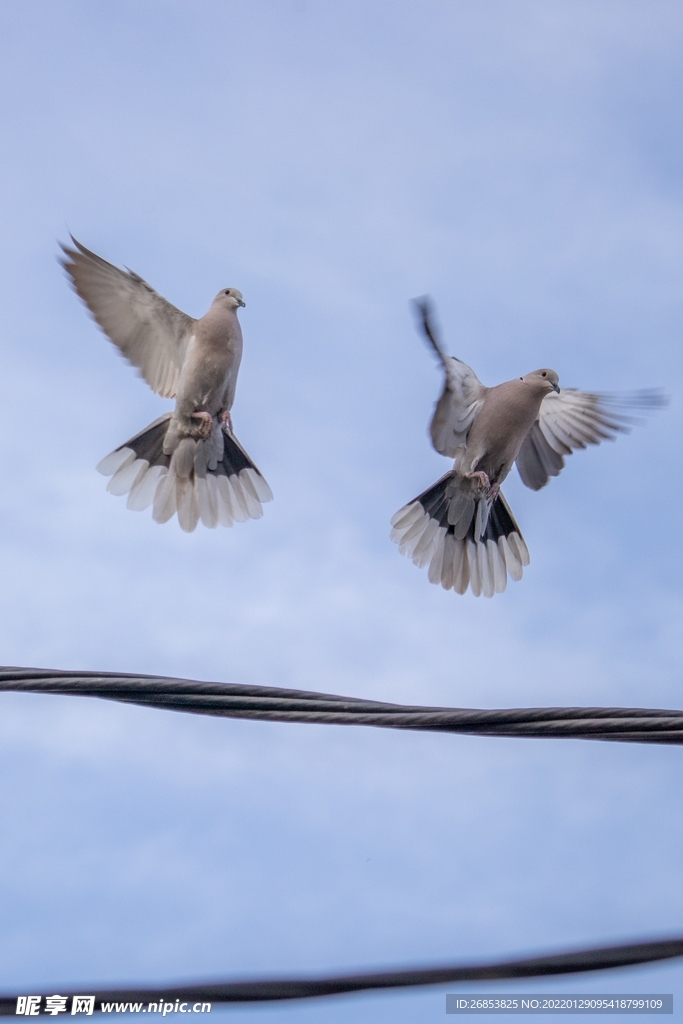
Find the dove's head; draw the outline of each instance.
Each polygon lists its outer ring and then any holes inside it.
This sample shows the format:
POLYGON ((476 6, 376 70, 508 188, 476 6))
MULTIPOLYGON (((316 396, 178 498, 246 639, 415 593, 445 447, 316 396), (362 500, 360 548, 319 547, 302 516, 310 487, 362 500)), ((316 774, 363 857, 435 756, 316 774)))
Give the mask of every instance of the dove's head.
POLYGON ((546 394, 551 392, 560 393, 559 381, 559 377, 557 373, 550 369, 544 368, 532 372, 519 379, 526 384, 542 394, 546 394))
POLYGON ((245 302, 243 301, 241 292, 234 288, 227 288, 220 291, 214 300, 214 305, 219 305, 235 311, 239 307, 245 307, 245 302))

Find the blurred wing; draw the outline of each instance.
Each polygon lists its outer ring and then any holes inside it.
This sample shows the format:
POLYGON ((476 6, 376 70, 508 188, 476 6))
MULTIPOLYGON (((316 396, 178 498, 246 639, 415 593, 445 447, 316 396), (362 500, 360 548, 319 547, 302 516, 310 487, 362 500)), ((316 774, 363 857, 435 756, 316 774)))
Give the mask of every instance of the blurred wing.
POLYGON ((448 457, 456 458, 459 449, 465 445, 468 432, 477 413, 481 407, 487 390, 481 383, 472 369, 457 358, 447 356, 437 337, 431 318, 432 306, 428 297, 413 300, 420 319, 420 325, 427 340, 444 368, 445 376, 444 389, 437 403, 430 427, 430 434, 435 450, 448 457))
POLYGON ((469 366, 454 357, 448 357, 445 362, 446 377, 443 391, 436 405, 430 428, 431 439, 436 450, 445 456, 456 458, 458 452, 466 443, 467 436, 475 416, 483 404, 484 397, 488 389, 483 386, 469 366))
POLYGON ((432 348, 437 357, 446 370, 448 358, 438 339, 437 335, 432 322, 432 315, 433 305, 429 296, 425 296, 413 300, 413 305, 418 318, 419 325, 423 332, 428 343, 432 348))
POLYGON ((627 433, 639 419, 634 413, 652 411, 667 404, 667 397, 660 390, 646 390, 623 396, 584 392, 573 389, 563 389, 560 394, 551 393, 543 399, 538 418, 524 440, 516 461, 521 478, 525 485, 533 490, 540 490, 552 476, 557 476, 564 467, 564 458, 576 449, 607 440, 614 440, 619 433, 627 433))
POLYGON ((100 327, 158 395, 169 398, 175 397, 180 372, 196 321, 179 310, 162 297, 138 275, 131 271, 122 271, 87 249, 71 236, 76 249, 61 246, 66 256, 62 263, 72 280, 75 289, 100 327))

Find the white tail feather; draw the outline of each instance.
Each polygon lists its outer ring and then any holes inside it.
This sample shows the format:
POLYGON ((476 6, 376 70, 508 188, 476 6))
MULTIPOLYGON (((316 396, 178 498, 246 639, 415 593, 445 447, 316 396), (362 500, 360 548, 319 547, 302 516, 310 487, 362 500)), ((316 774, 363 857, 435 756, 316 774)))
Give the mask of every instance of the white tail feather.
POLYGON ((519 561, 522 566, 528 565, 530 561, 529 553, 524 541, 518 533, 511 533, 508 537, 508 542, 512 551, 519 561))
POLYGON ((487 549, 485 544, 477 543, 475 546, 476 550, 478 567, 482 593, 485 597, 489 598, 493 596, 494 591, 492 575, 491 575, 487 549))
POLYGON ((441 584, 442 576, 445 547, 445 540, 447 532, 445 527, 439 527, 434 543, 433 552, 429 567, 428 576, 431 583, 437 584, 441 584))
POLYGON ((248 470, 243 470, 233 482, 235 489, 240 488, 242 498, 247 511, 248 516, 253 519, 257 519, 263 517, 263 509, 259 500, 254 491, 250 478, 247 476, 248 470))
POLYGON ((470 585, 473 593, 476 597, 480 596, 482 589, 476 546, 473 541, 466 541, 467 563, 469 568, 470 580, 470 585))
POLYGON ((398 531, 406 529, 422 516, 424 511, 420 501, 414 501, 400 509, 391 519, 391 525, 398 531))
POLYGON ((135 458, 135 452, 129 448, 125 447, 112 452, 100 461, 96 467, 96 471, 105 476, 110 476, 116 473, 124 464, 132 462, 135 458))
POLYGON ((165 466, 153 466, 144 475, 140 477, 130 491, 127 502, 127 508, 134 511, 142 511, 149 507, 153 502, 156 490, 160 477, 166 474, 167 470, 165 466))
POLYGON ((218 525, 226 527, 233 527, 234 521, 229 509, 226 505, 218 485, 218 478, 212 474, 207 475, 207 484, 211 493, 211 499, 216 511, 218 525))
POLYGON ((468 557, 467 542, 463 540, 455 542, 456 546, 455 548, 453 578, 453 588, 457 593, 461 594, 465 593, 470 582, 470 571, 468 557))
POLYGON ((107 488, 110 493, 120 496, 128 494, 127 505, 130 510, 140 511, 153 505, 153 519, 162 524, 177 514, 182 529, 187 532, 194 530, 199 520, 210 529, 218 525, 230 527, 236 522, 260 518, 263 514, 262 503, 272 500, 273 495, 266 481, 253 466, 247 466, 236 475, 226 476, 224 471, 227 436, 217 420, 209 438, 197 439, 179 436, 178 428, 174 428, 171 413, 154 422, 125 445, 105 457, 97 466, 98 472, 110 477, 107 488), (170 466, 153 464, 167 461, 162 455, 171 455, 170 466))
POLYGON ((508 538, 504 536, 499 541, 502 548, 506 569, 511 578, 515 581, 521 580, 523 572, 522 565, 518 557, 511 549, 508 538))
POLYGON ((246 477, 250 483, 256 498, 261 502, 266 503, 273 500, 273 495, 269 486, 263 477, 252 468, 246 468, 239 476, 246 477))
POLYGON ((494 584, 494 589, 496 593, 501 593, 505 591, 507 583, 507 573, 504 559, 500 543, 502 536, 497 543, 491 539, 487 541, 487 546, 494 584))
POLYGON ((231 523, 235 522, 232 492, 229 486, 227 476, 220 474, 216 478, 216 482, 218 490, 219 500, 219 508, 223 509, 222 515, 226 518, 230 519, 231 523))
POLYGON ((174 470, 170 469, 159 481, 155 494, 153 502, 153 519, 159 523, 164 523, 171 519, 175 513, 177 508, 176 499, 177 495, 176 482, 176 475, 174 470))
POLYGON ((423 512, 421 516, 404 531, 400 534, 399 547, 402 553, 406 554, 412 558, 412 552, 426 526, 429 521, 429 516, 423 512))
POLYGON ((184 489, 178 504, 177 514, 179 523, 184 532, 193 532, 196 527, 199 520, 199 507, 197 499, 196 487, 189 483, 184 489))
POLYGON ((412 552, 412 560, 419 567, 426 565, 431 559, 434 548, 434 541, 439 525, 438 521, 434 519, 429 519, 422 534, 419 539, 412 552))
POLYGON ((144 475, 149 467, 149 463, 145 460, 136 460, 132 462, 126 462, 112 477, 107 486, 107 491, 116 496, 121 496, 127 493, 144 475))
POLYGON ((218 519, 217 509, 214 505, 206 476, 195 476, 194 485, 198 505, 199 515, 203 524, 208 528, 216 528, 218 519))
POLYGON ((230 488, 235 517, 236 521, 245 522, 250 517, 243 491, 238 476, 234 475, 228 478, 228 483, 230 488))

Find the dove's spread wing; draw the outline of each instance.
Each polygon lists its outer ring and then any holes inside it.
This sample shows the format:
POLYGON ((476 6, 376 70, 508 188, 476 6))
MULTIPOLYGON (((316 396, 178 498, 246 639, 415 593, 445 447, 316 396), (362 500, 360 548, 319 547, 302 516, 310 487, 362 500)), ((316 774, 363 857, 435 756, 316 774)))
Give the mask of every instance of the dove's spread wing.
POLYGON ((516 461, 521 478, 525 485, 534 490, 540 490, 552 476, 557 476, 564 467, 564 457, 578 448, 585 448, 590 444, 598 444, 604 440, 613 440, 620 433, 628 432, 635 420, 632 413, 650 411, 666 404, 666 398, 659 390, 643 391, 623 396, 584 392, 574 389, 562 389, 560 394, 551 393, 543 399, 538 418, 524 440, 516 461))
POLYGON ((96 322, 129 361, 133 364, 155 392, 170 399, 175 396, 180 372, 196 321, 179 310, 162 297, 138 275, 131 271, 122 271, 85 248, 72 236, 76 250, 62 246, 67 258, 61 262, 71 277, 76 291, 87 306, 96 322))
POLYGON ((483 386, 472 369, 457 358, 448 356, 440 343, 432 321, 432 304, 430 299, 426 296, 412 301, 419 318, 420 327, 444 369, 445 375, 444 389, 437 403, 430 427, 431 439, 436 450, 447 457, 456 458, 458 449, 465 444, 468 432, 488 389, 483 386))
POLYGON ((472 369, 463 362, 454 357, 445 357, 443 361, 446 377, 443 391, 437 403, 430 427, 431 439, 436 450, 445 456, 456 458, 458 450, 465 445, 468 432, 477 413, 483 404, 485 394, 488 390, 478 379, 472 369))

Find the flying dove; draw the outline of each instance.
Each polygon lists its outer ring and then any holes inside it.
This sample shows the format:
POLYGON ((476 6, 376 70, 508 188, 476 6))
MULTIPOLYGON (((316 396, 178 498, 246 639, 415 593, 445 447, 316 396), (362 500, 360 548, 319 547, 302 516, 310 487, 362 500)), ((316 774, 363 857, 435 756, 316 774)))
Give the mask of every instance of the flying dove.
POLYGON ((243 344, 237 309, 246 306, 237 288, 221 289, 205 316, 195 321, 168 302, 136 273, 117 269, 72 238, 75 250, 62 245, 66 257, 61 262, 97 324, 158 395, 175 399, 175 407, 107 456, 97 466, 98 471, 111 479, 106 490, 115 495, 128 494, 127 508, 141 511, 153 505, 153 519, 162 524, 176 513, 182 530, 192 532, 200 519, 206 527, 226 526, 263 516, 262 503, 273 499, 269 486, 233 434, 230 413, 233 404, 243 344))
POLYGON ((419 568, 429 564, 429 581, 463 595, 470 586, 473 595, 490 597, 506 589, 508 575, 515 581, 522 579, 523 567, 529 564, 529 553, 520 530, 499 488, 516 462, 523 484, 537 491, 564 468, 564 457, 579 449, 614 437, 635 422, 624 410, 636 408, 644 410, 660 407, 667 401, 659 391, 643 391, 623 397, 560 388, 558 374, 546 367, 491 388, 483 386, 472 369, 459 359, 447 356, 439 343, 432 326, 428 299, 415 300, 423 331, 446 372, 444 386, 429 427, 433 446, 440 453, 455 460, 454 468, 393 516, 391 538, 419 568))

